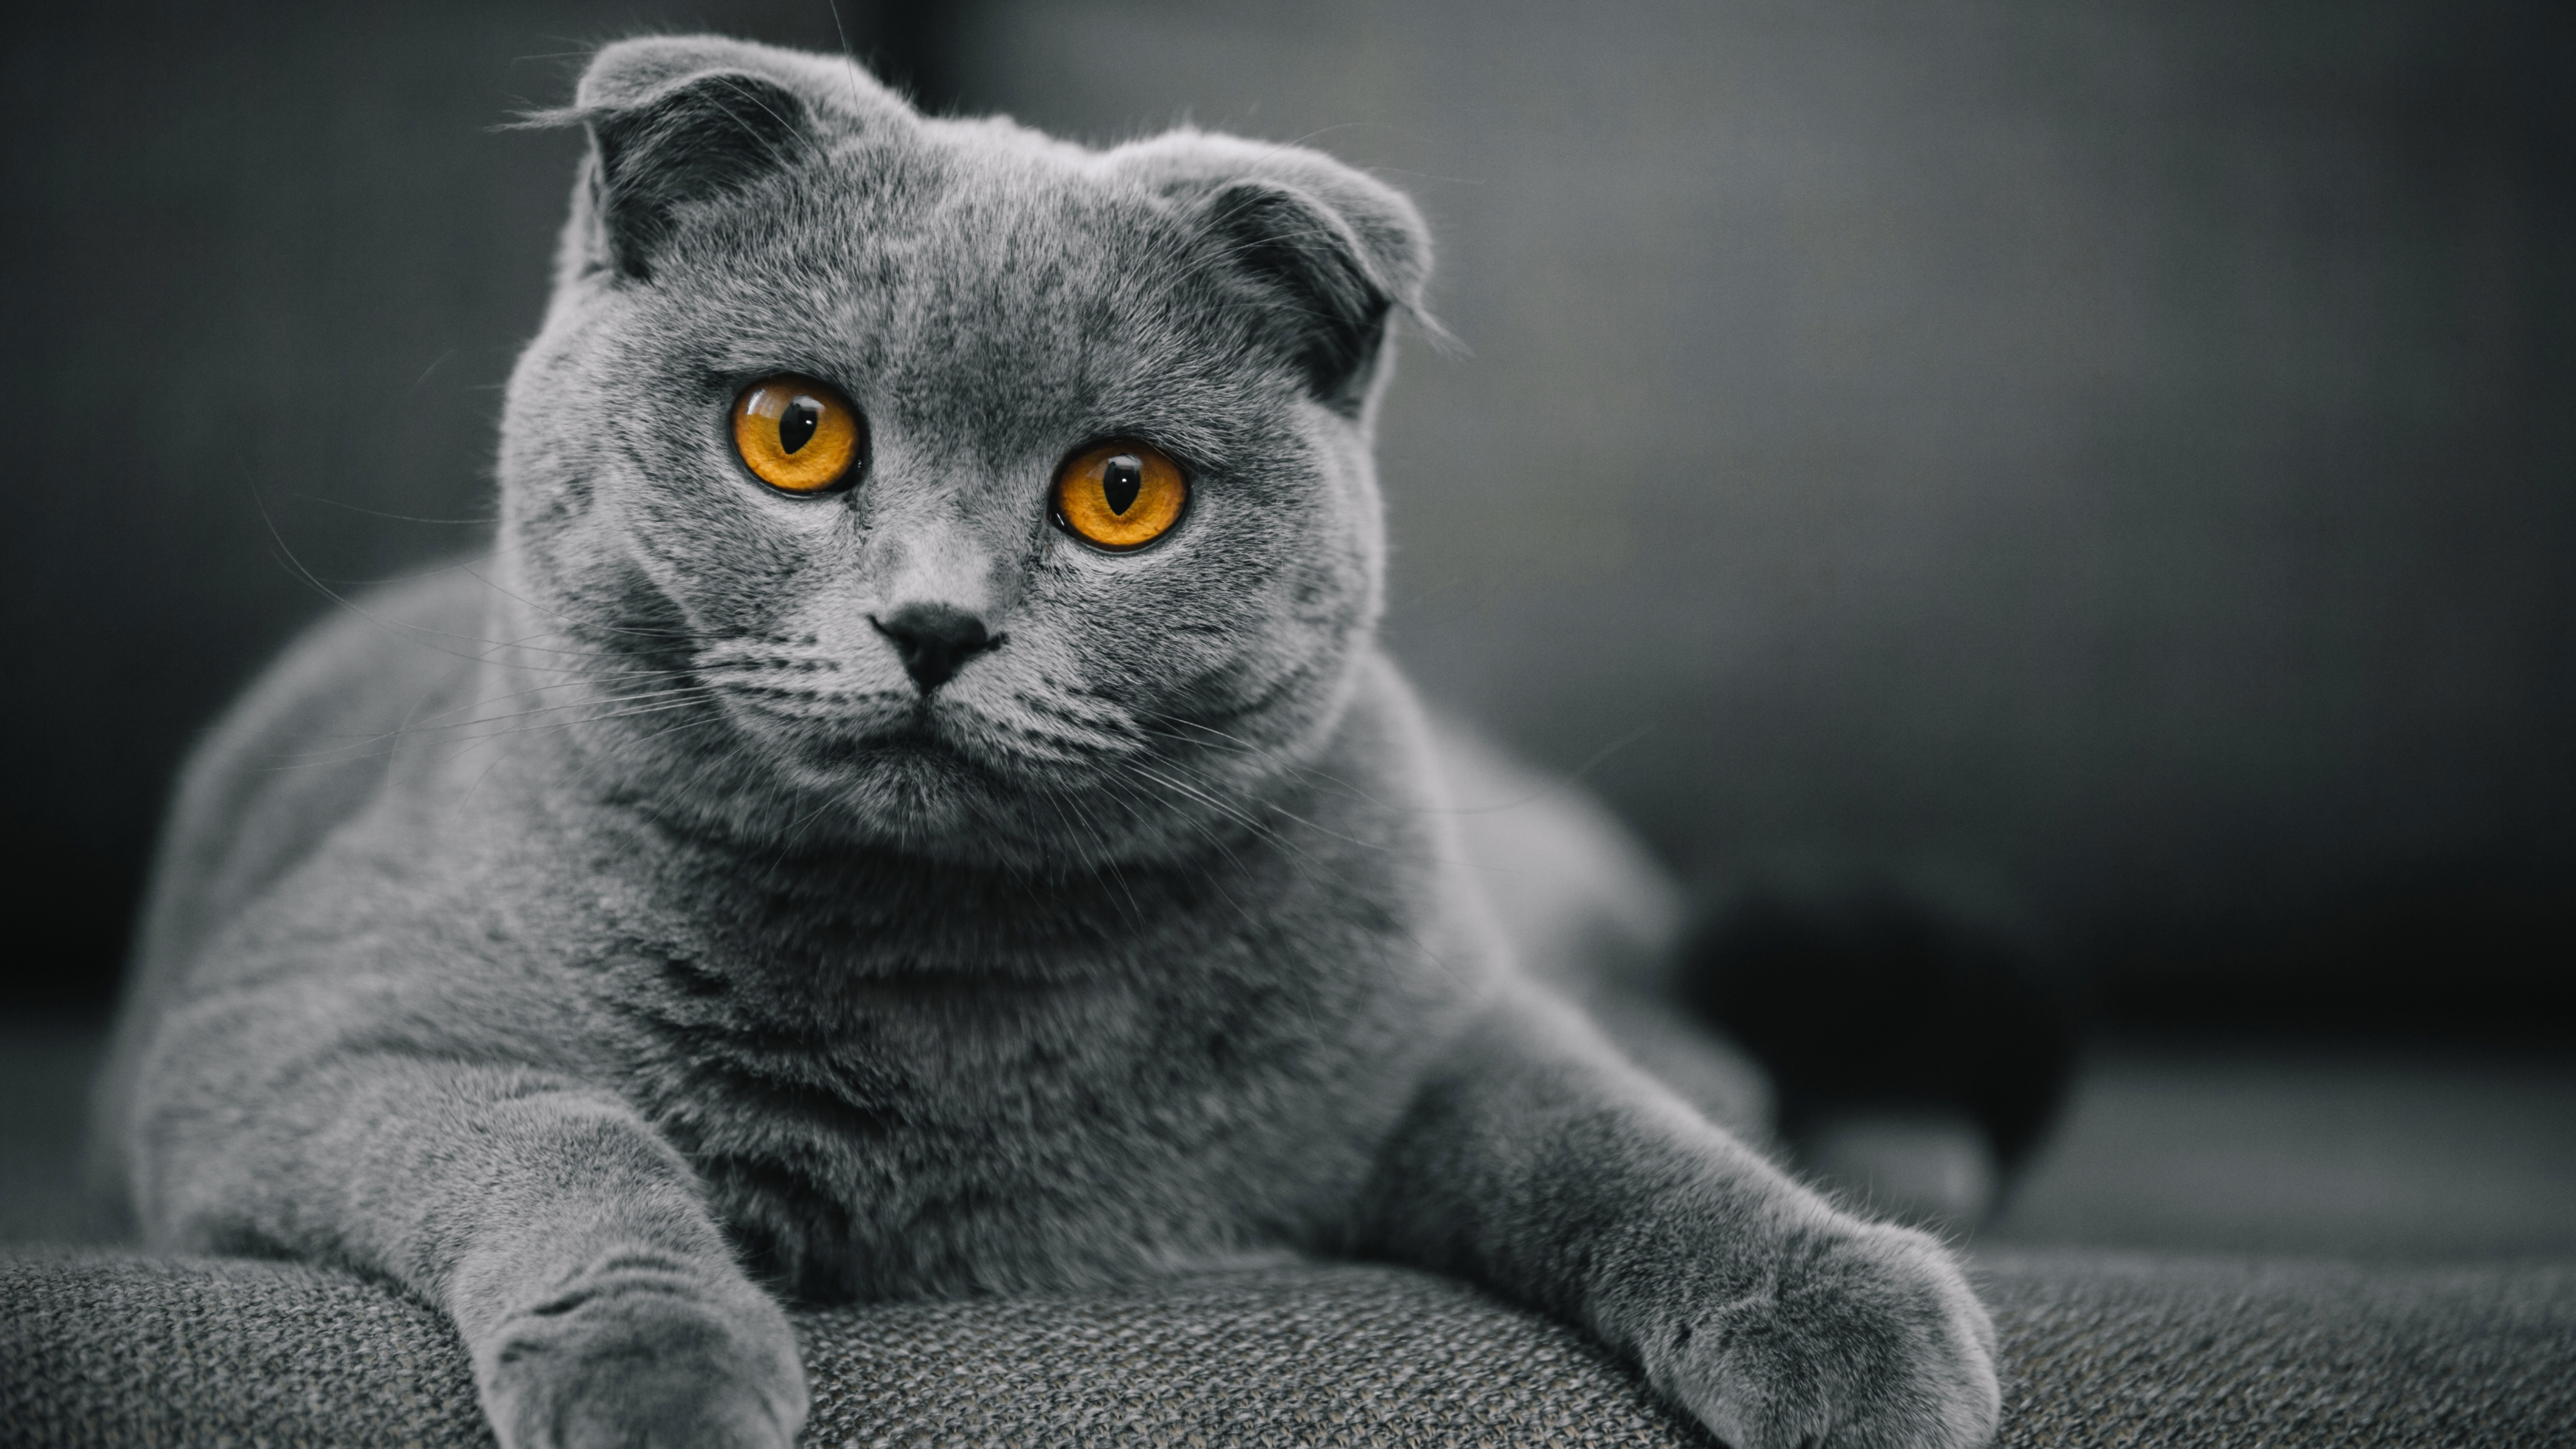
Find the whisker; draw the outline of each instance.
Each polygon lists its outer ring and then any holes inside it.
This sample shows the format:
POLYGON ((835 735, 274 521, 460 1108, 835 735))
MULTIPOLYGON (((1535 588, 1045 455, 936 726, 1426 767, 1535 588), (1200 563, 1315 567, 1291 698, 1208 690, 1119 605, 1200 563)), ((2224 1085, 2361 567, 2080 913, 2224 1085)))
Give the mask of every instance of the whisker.
POLYGON ((451 526, 484 526, 498 524, 498 515, 472 518, 436 518, 404 514, 369 508, 324 496, 300 492, 287 492, 281 496, 366 516, 394 521, 451 526))
POLYGON ((691 631, 679 630, 636 629, 574 619, 503 588, 491 579, 466 568, 466 572, 494 592, 547 616, 580 626, 633 637, 656 639, 676 639, 697 642, 701 637, 691 631))
POLYGON ((692 696, 578 719, 519 725, 477 736, 467 737, 471 742, 456 758, 494 740, 516 735, 550 731, 563 731, 590 725, 696 707, 709 702, 708 698, 692 696))
POLYGON ((487 724, 598 705, 628 703, 678 697, 705 686, 685 685, 674 689, 650 691, 638 694, 576 700, 498 715, 480 715, 439 724, 433 721, 535 691, 515 691, 472 705, 459 706, 417 719, 409 717, 393 731, 350 738, 348 742, 323 749, 281 755, 270 768, 293 768, 342 762, 381 746, 390 746, 406 738, 442 732, 464 730, 487 724))

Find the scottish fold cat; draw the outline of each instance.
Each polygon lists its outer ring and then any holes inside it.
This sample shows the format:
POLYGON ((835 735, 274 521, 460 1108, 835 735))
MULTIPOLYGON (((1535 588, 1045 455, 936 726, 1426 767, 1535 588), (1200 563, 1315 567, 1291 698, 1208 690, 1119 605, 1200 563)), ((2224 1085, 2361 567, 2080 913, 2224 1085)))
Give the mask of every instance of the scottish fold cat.
POLYGON ((845 62, 710 38, 654 38, 601 50, 560 120, 590 133, 549 307, 507 390, 496 562, 366 597, 295 644, 197 752, 170 824, 103 1110, 113 1163, 149 1241, 173 1249, 294 1254, 386 1275, 452 1315, 503 1445, 786 1445, 808 1401, 782 1297, 823 1300, 1106 1285, 1275 1253, 1376 1256, 1462 1276, 1582 1326, 1736 1448, 1979 1444, 1997 1424, 1994 1332, 1952 1258, 1930 1237, 1839 1211, 1710 1119, 1759 1117, 1758 1081, 1622 986, 1671 930, 1669 892, 1592 806, 1514 781, 1512 765, 1427 716, 1373 640, 1385 555, 1369 436, 1394 324, 1418 309, 1430 253, 1418 213, 1391 189, 1316 152, 1185 131, 1096 152, 998 121, 927 119, 845 62))

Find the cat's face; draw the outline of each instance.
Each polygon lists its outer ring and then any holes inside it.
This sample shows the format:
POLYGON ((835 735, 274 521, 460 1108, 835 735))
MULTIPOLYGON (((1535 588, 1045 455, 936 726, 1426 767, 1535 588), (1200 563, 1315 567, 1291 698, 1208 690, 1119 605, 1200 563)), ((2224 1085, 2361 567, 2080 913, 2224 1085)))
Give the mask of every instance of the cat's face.
POLYGON ((1316 155, 1186 134, 1098 155, 994 123, 924 122, 844 65, 728 42, 650 40, 605 51, 584 81, 583 106, 596 138, 548 325, 514 376, 503 437, 510 591, 567 638, 595 700, 581 731, 596 749, 700 766, 662 771, 657 788, 776 796, 726 807, 810 811, 827 832, 954 858, 1099 860, 1172 847, 1238 813, 1245 796, 1310 754, 1336 721, 1378 610, 1383 550, 1366 420, 1391 313, 1412 304, 1426 263, 1418 220, 1392 193, 1316 155), (781 376, 852 412, 849 472, 819 492, 765 483, 735 424, 746 392, 781 376), (1069 523, 1055 490, 1065 464, 1107 445, 1153 463, 1176 520, 1140 547, 1106 548, 1069 523))

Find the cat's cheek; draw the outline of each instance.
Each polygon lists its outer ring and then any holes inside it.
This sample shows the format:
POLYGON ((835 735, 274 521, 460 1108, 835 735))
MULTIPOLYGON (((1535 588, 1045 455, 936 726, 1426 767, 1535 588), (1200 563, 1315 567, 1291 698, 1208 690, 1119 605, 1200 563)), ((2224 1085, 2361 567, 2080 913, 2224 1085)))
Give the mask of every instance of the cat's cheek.
POLYGON ((660 589, 681 606, 701 634, 721 635, 775 630, 834 577, 849 574, 856 542, 847 511, 824 500, 764 497, 735 469, 703 465, 673 482, 652 479, 619 501, 629 547, 660 589))

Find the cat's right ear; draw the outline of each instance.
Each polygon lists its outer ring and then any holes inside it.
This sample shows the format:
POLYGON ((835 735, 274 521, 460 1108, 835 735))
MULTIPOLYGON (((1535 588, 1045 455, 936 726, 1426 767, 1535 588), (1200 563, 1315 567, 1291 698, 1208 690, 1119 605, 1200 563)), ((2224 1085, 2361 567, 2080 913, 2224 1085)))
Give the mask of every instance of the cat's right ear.
POLYGON ((828 136, 909 113, 902 101, 847 62, 712 36, 633 38, 604 47, 583 71, 572 106, 528 117, 531 125, 582 124, 593 141, 576 194, 565 262, 571 275, 607 271, 638 280, 650 279, 655 256, 669 239, 679 210, 800 162, 828 136))

